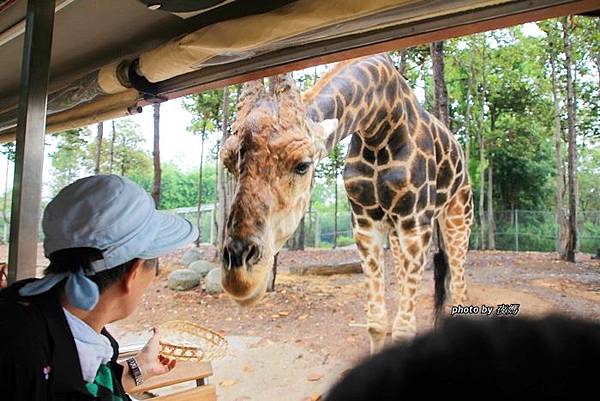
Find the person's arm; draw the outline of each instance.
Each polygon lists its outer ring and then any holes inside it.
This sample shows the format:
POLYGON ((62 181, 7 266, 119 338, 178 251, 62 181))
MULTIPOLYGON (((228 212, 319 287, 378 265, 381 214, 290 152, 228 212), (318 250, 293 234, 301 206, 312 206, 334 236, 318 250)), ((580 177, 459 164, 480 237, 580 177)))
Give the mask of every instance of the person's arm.
MULTIPOLYGON (((141 369, 143 381, 147 380, 151 377, 167 373, 174 368, 176 361, 172 359, 163 356, 159 354, 159 340, 158 331, 155 327, 153 335, 140 352, 135 357, 136 360, 141 369)), ((134 378, 126 361, 119 363, 123 366, 122 381, 123 388, 128 393, 135 389, 136 386, 134 378)))

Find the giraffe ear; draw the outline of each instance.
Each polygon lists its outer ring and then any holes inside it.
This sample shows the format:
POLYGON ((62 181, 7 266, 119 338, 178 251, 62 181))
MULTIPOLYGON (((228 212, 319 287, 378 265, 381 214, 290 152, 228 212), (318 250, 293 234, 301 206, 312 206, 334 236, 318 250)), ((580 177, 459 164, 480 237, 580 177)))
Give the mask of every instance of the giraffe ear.
POLYGON ((327 144, 332 143, 332 135, 338 127, 339 121, 338 119, 329 119, 316 123, 309 119, 308 118, 307 124, 312 134, 313 139, 317 152, 316 158, 319 160, 326 156, 330 149, 327 144))
POLYGON ((323 130, 325 138, 328 138, 337 128, 339 124, 339 120, 337 119, 327 119, 318 123, 318 124, 323 130))

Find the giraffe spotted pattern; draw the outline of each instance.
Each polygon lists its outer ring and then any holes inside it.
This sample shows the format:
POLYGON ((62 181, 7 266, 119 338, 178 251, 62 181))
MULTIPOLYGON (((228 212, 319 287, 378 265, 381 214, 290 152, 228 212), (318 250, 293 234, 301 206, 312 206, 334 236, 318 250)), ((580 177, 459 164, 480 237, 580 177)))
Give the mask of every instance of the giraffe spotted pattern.
MULTIPOLYGON (((367 317, 372 353, 383 347, 388 326, 388 319, 384 301, 383 248, 385 233, 389 234, 395 269, 400 288, 399 307, 392 328, 392 339, 398 341, 410 338, 416 333, 415 309, 417 293, 431 243, 433 222, 438 220, 450 271, 449 287, 453 303, 465 302, 466 296, 464 265, 473 216, 472 195, 462 149, 454 137, 441 122, 425 110, 386 54, 339 63, 300 99, 291 78, 286 81, 292 87, 290 96, 284 99, 272 99, 269 110, 274 110, 270 118, 287 121, 276 134, 257 134, 264 131, 253 126, 253 134, 245 137, 246 141, 258 143, 265 137, 268 143, 298 142, 299 131, 314 145, 313 153, 304 155, 315 163, 345 137, 352 135, 343 176, 352 211, 354 235, 367 281, 367 317), (309 128, 314 124, 337 119, 337 126, 327 133, 309 128)), ((276 192, 280 201, 287 196, 287 214, 306 207, 305 195, 293 195, 293 190, 280 191, 274 179, 266 179, 267 192, 276 192)), ((247 162, 265 167, 268 163, 258 156, 247 162)), ((242 114, 235 123, 242 126, 252 119, 242 114)), ((256 111, 261 101, 241 105, 256 111)), ((244 210, 244 202, 233 202, 232 209, 239 207, 244 210)), ((295 215, 294 230, 298 223, 301 213, 295 215)), ((252 191, 263 191, 262 187, 254 184, 252 191)), ((277 252, 281 246, 273 245, 271 252, 277 252)), ((275 227, 284 223, 280 221, 269 223, 275 227)), ((287 158, 279 153, 272 157, 287 158)), ((237 166, 246 170, 249 166, 237 166)))

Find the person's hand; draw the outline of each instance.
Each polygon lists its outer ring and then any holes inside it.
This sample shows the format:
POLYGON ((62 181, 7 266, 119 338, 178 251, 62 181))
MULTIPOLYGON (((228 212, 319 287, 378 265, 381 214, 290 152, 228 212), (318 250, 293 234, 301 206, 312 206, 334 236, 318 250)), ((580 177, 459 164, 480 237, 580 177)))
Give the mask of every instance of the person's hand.
POLYGON ((142 371, 143 378, 147 379, 154 376, 167 373, 174 368, 176 361, 159 354, 159 340, 158 329, 153 328, 153 334, 144 347, 136 357, 142 371))

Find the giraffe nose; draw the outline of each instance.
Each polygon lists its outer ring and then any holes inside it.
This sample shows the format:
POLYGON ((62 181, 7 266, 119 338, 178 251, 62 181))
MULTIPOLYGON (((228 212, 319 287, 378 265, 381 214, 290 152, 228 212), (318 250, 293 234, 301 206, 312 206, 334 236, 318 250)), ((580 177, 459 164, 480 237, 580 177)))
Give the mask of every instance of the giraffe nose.
POLYGON ((244 239, 235 239, 231 238, 227 243, 223 251, 223 262, 226 269, 228 270, 241 268, 245 265, 248 269, 260 259, 262 254, 261 247, 258 242, 252 238, 244 239))

